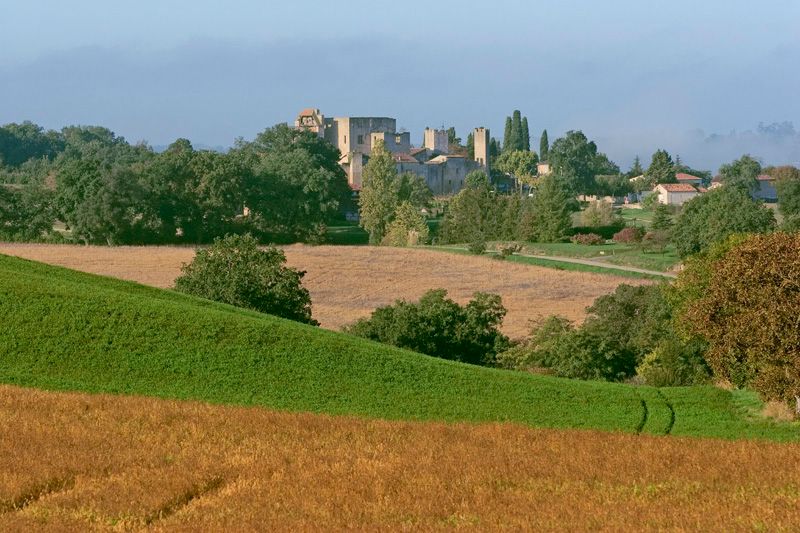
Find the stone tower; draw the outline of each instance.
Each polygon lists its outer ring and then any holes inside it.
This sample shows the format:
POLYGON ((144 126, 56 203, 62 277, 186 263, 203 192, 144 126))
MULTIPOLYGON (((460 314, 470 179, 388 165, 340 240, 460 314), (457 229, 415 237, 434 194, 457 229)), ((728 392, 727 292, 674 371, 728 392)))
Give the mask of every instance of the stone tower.
POLYGON ((488 128, 480 127, 473 130, 474 148, 474 160, 485 168, 487 175, 489 175, 490 169, 490 159, 489 155, 490 137, 490 132, 488 128))
POLYGON ((437 151, 443 154, 449 153, 449 140, 447 131, 443 129, 439 130, 428 128, 424 129, 424 147, 432 151, 437 151))

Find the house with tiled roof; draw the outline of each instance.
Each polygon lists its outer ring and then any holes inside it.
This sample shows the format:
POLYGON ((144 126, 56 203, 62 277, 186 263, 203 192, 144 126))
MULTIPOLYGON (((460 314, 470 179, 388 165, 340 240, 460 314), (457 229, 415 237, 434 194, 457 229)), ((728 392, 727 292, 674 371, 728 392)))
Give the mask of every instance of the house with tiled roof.
POLYGON ((680 206, 692 199, 700 194, 699 190, 692 185, 687 183, 677 183, 675 184, 660 184, 655 187, 654 193, 658 195, 658 202, 665 205, 680 206))
POLYGON ((675 177, 679 184, 689 184, 694 186, 698 186, 702 184, 702 178, 692 175, 685 173, 677 173, 675 177))

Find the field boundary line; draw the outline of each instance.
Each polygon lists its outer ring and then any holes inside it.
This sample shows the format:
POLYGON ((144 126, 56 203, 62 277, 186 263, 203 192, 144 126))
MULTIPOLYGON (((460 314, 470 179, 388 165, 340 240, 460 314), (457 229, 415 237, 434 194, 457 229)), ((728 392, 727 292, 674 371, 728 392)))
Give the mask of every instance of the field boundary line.
POLYGON ((72 475, 52 478, 40 483, 33 485, 21 494, 5 502, 0 502, 0 514, 20 511, 44 497, 59 492, 69 490, 75 486, 75 476, 72 475))

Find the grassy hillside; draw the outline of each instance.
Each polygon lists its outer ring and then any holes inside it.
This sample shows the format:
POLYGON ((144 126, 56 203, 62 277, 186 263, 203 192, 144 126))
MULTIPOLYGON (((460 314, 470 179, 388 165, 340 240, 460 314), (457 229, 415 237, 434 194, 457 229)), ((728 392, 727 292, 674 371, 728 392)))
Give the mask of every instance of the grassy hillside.
POLYGON ((161 290, 0 255, 0 382, 53 389, 136 394, 246 405, 258 405, 287 410, 361 415, 379 418, 480 421, 513 421, 536 426, 563 428, 583 428, 728 437, 760 437, 781 440, 798 439, 800 431, 796 425, 779 425, 749 418, 741 402, 728 391, 711 388, 657 390, 613 384, 571 381, 470 366, 432 358, 336 333, 161 290))

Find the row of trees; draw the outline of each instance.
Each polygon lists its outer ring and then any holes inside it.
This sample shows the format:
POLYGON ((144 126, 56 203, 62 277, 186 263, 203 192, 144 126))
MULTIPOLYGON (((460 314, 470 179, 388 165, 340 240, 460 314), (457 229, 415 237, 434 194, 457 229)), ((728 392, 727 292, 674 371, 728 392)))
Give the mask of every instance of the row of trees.
POLYGON ((132 145, 104 128, 65 128, 58 136, 40 132, 39 136, 54 144, 31 143, 27 152, 2 147, 17 167, 6 167, 6 181, 20 182, 18 187, 0 187, 0 234, 10 239, 36 239, 48 234, 57 220, 65 223, 75 241, 108 244, 136 243, 209 242, 221 234, 250 232, 263 240, 282 241, 319 239, 326 223, 341 216, 351 202, 351 193, 344 173, 338 163, 338 149, 312 134, 280 125, 264 131, 251 142, 239 141, 227 154, 196 149, 186 139, 179 139, 160 154, 143 144, 132 145), (42 157, 21 161, 23 157, 42 157), (53 155, 53 146, 60 149, 53 155))

